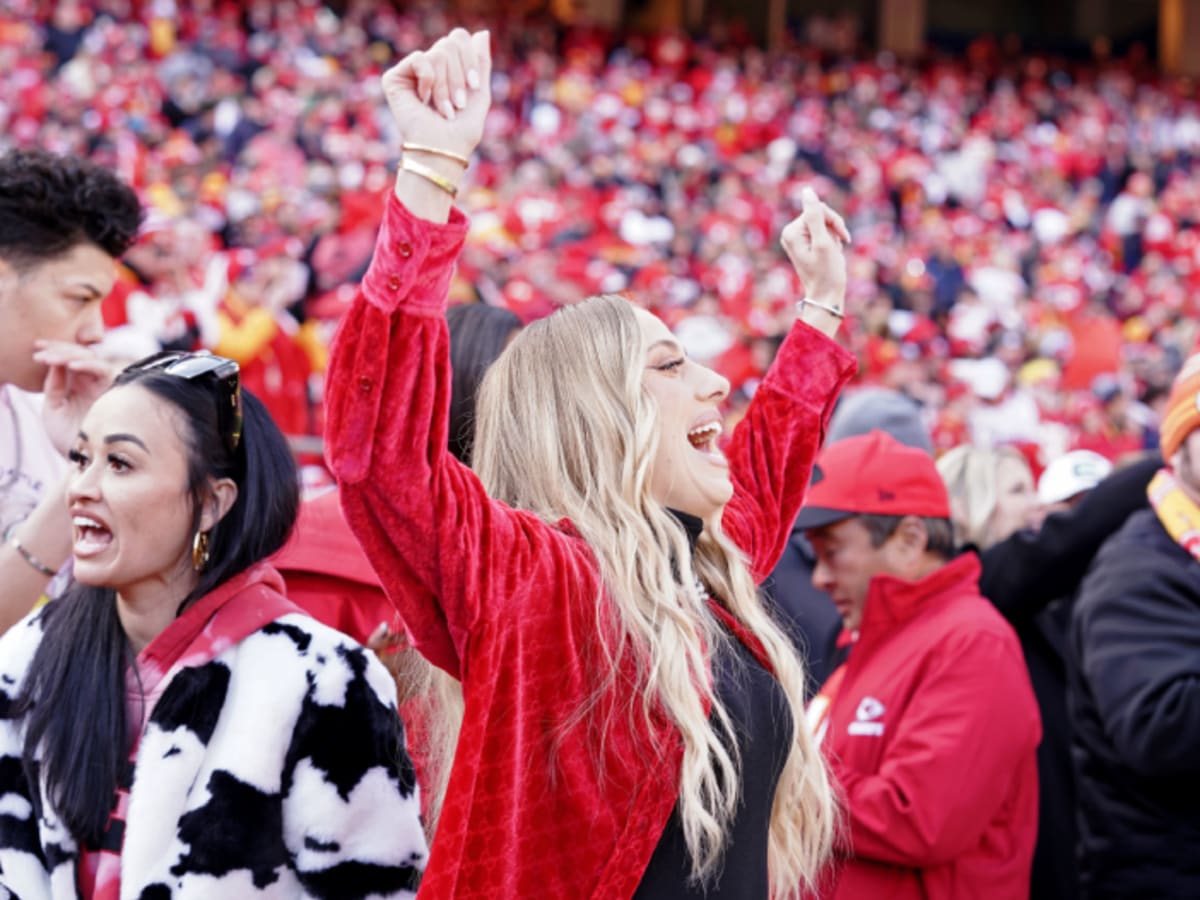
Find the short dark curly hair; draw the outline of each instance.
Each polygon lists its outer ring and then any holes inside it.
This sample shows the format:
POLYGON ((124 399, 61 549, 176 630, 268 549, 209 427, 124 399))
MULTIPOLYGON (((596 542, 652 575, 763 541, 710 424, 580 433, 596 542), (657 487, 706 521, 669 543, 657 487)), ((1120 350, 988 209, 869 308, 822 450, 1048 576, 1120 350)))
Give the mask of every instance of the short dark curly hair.
POLYGON ((0 257, 15 268, 22 269, 56 258, 82 243, 92 243, 113 258, 121 256, 135 240, 142 220, 142 209, 134 190, 109 171, 80 158, 56 155, 36 150, 14 150, 0 157, 0 257))

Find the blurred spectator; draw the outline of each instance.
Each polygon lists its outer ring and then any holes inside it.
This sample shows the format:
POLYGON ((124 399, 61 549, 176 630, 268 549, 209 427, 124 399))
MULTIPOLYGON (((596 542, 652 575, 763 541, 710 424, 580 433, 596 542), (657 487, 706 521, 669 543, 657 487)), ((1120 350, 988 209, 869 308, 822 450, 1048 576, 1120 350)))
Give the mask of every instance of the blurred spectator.
POLYGON ((478 387, 487 369, 522 327, 520 319, 508 310, 492 307, 482 303, 468 303, 450 307, 446 314, 451 344, 452 394, 449 416, 449 450, 461 461, 469 465, 474 436, 475 404, 478 387))
POLYGON ((965 445, 955 448, 938 459, 937 468, 948 488, 957 544, 986 549, 1021 529, 1033 527, 1040 519, 1033 475, 1025 457, 1012 447, 1001 447, 995 450, 965 445))
POLYGON ((1072 507, 1089 491, 1106 478, 1112 471, 1112 463, 1103 456, 1087 450, 1076 450, 1055 459, 1042 473, 1037 482, 1037 496, 1044 515, 1072 507))
POLYGON ((214 352, 238 361, 242 369, 242 383, 262 399, 278 425, 288 435, 312 434, 315 429, 310 413, 309 390, 310 375, 323 363, 323 353, 312 351, 311 326, 304 327, 289 312, 302 297, 307 283, 307 269, 281 246, 257 252, 243 248, 233 255, 229 275, 229 287, 217 310, 219 330, 214 352))
POLYGON ((1082 458, 1091 465, 1075 471, 1082 450, 1064 457, 1067 468, 1053 462, 1042 478, 1050 497, 1069 497, 1077 505, 1068 512, 1047 513, 1034 499, 1028 464, 1018 452, 1005 448, 995 451, 965 446, 948 453, 937 464, 949 492, 960 542, 980 554, 980 591, 1004 615, 1017 633, 1041 714, 1043 735, 1037 751, 1039 784, 1038 835, 1031 877, 1031 900, 1057 900, 1077 896, 1075 803, 1070 758, 1070 732, 1066 707, 1066 630, 1075 592, 1100 544, 1123 524, 1130 514, 1144 506, 1144 489, 1158 465, 1154 460, 1137 464, 1096 488, 1110 467, 1106 460, 1089 453, 1082 458))
POLYGON ((111 174, 80 159, 16 150, 0 158, 0 358, 0 528, 0 633, 30 609, 69 554, 70 524, 59 483, 67 470, 65 455, 92 400, 111 380, 111 368, 90 349, 102 339, 101 303, 114 281, 114 259, 122 254, 136 235, 142 211, 132 190, 111 174))
POLYGON ((809 708, 843 792, 847 826, 841 850, 846 856, 829 897, 1013 898, 1026 895, 1037 827, 1037 776, 1035 751, 1040 735, 1036 705, 1013 631, 978 593, 979 562, 973 554, 956 557, 949 499, 931 456, 877 431, 828 445, 819 456, 812 486, 797 524, 807 530, 818 557, 813 583, 830 594, 848 630, 859 633, 848 661, 832 675, 809 708))
POLYGON ((1148 489, 1151 508, 1135 513, 1121 530, 1105 543, 1085 581, 1071 621, 1069 652, 1069 707, 1073 730, 1075 772, 1079 788, 1080 868, 1083 898, 1190 897, 1200 893, 1200 879, 1190 851, 1200 836, 1200 777, 1196 764, 1200 742, 1200 690, 1196 664, 1200 632, 1200 410, 1200 357, 1193 356, 1175 381, 1163 424, 1162 449, 1167 466, 1156 474, 1148 489))
MULTIPOLYGON (((1200 229, 1191 213, 1200 199, 1200 106, 1173 81, 1151 79, 1135 60, 1073 61, 980 48, 968 58, 933 55, 919 67, 883 56, 853 56, 854 26, 817 17, 805 31, 810 41, 767 53, 721 36, 634 36, 623 42, 601 32, 559 28, 549 19, 528 14, 493 23, 497 100, 462 197, 474 223, 457 286, 529 320, 592 292, 634 291, 676 328, 696 358, 719 357, 743 397, 751 394, 771 355, 741 352, 750 342, 783 334, 792 302, 802 289, 770 238, 797 212, 799 188, 813 182, 848 216, 853 233, 850 290, 865 313, 847 323, 841 336, 860 358, 863 383, 903 388, 923 405, 939 443, 1020 441, 1045 460, 1082 446, 1112 458, 1153 443, 1153 416, 1132 422, 1121 404, 1094 403, 1095 375, 1115 375, 1138 416, 1167 384, 1194 339, 1200 271, 1200 229), (1032 362, 1058 372, 1035 390, 1016 378, 1032 362), (983 386, 969 366, 990 356, 983 386)), ((312 274, 294 313, 326 337, 369 258, 381 198, 390 186, 395 141, 378 86, 383 63, 445 29, 446 16, 435 4, 402 10, 359 1, 329 7, 315 0, 227 5, 12 2, 0 34, 0 145, 35 145, 93 156, 132 182, 155 213, 205 234, 179 243, 173 276, 149 291, 165 344, 188 336, 212 347, 214 329, 181 298, 206 289, 209 257, 299 237, 312 274)))
POLYGON ((212 254, 212 240, 198 223, 171 219, 161 214, 154 214, 143 225, 138 240, 121 259, 116 286, 104 300, 103 310, 107 345, 121 348, 125 356, 136 358, 162 350, 190 351, 203 347, 213 348, 218 338, 216 306, 226 287, 224 258, 212 254))

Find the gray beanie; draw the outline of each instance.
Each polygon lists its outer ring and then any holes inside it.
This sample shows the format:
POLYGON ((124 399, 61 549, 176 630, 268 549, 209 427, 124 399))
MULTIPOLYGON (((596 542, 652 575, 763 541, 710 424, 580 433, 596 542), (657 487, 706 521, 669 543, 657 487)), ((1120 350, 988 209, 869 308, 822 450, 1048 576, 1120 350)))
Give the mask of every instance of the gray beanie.
POLYGON ((826 441, 827 445, 843 439, 864 434, 878 428, 905 445, 920 449, 932 455, 933 445, 928 431, 921 419, 921 409, 914 400, 896 391, 880 388, 864 388, 843 397, 832 416, 826 441))

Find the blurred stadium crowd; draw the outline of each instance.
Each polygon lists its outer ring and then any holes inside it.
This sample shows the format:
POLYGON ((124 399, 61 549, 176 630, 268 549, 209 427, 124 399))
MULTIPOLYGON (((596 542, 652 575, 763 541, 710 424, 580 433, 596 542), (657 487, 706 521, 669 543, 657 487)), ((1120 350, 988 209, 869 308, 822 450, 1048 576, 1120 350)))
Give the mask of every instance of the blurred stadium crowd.
MULTIPOLYGON (((463 22, 491 27, 496 56, 495 107, 462 200, 473 227, 453 291, 456 299, 506 306, 527 321, 590 293, 627 291, 661 313, 693 354, 731 377, 736 405, 752 395, 803 290, 773 238, 798 211, 800 187, 812 182, 851 227, 850 311, 840 337, 860 357, 860 381, 899 389, 919 401, 936 446, 1015 444, 1038 469, 1071 448, 1087 448, 1113 459, 1155 444, 1158 415, 1173 376, 1194 344, 1200 279, 1199 108, 1187 82, 1164 81, 1131 60, 1073 63, 1003 53, 997 43, 981 39, 963 55, 907 64, 888 57, 830 51, 805 40, 770 54, 726 34, 701 40, 675 34, 623 38, 513 14, 463 22)), ((49 13, 33 0, 8 0, 0 43, 0 150, 31 145, 101 160, 137 188, 150 213, 105 312, 112 352, 134 357, 159 347, 208 347, 242 362, 244 377, 289 434, 319 434, 324 348, 368 261, 398 147, 378 84, 386 64, 449 29, 443 8, 350 2, 339 14, 314 0, 245 3, 108 0, 57 3, 49 13)))

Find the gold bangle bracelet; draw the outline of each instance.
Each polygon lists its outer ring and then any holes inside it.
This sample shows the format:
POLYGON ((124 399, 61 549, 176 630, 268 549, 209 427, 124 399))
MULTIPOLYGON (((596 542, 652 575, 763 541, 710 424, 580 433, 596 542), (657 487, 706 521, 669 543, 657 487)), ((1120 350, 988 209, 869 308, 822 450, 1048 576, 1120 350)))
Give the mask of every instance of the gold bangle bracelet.
POLYGON ((25 547, 20 542, 14 534, 9 540, 10 544, 25 561, 27 563, 36 570, 47 577, 54 577, 58 572, 45 564, 25 547))
POLYGON ((469 166, 469 159, 456 153, 427 145, 409 142, 402 143, 401 150, 405 152, 409 151, 423 153, 448 159, 456 162, 465 167, 469 166))
POLYGON ((418 161, 405 156, 401 162, 400 169, 406 171, 425 179, 448 194, 453 198, 457 195, 458 190, 457 185, 435 170, 418 161))

